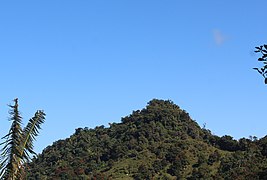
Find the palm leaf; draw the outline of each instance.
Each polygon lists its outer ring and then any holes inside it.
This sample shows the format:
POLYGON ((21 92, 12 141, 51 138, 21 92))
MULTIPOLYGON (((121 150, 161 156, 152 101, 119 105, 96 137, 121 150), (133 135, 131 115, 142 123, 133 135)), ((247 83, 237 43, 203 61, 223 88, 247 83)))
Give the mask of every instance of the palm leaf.
POLYGON ((33 150, 33 142, 36 138, 38 135, 39 131, 41 128, 41 124, 44 123, 45 119, 45 114, 44 112, 39 110, 35 113, 34 117, 31 118, 28 123, 26 127, 24 128, 23 133, 23 138, 22 145, 23 153, 20 155, 22 156, 26 159, 28 160, 29 158, 28 154, 31 153, 35 154, 35 152, 33 150))
POLYGON ((22 117, 20 115, 18 108, 18 99, 14 99, 15 105, 9 105, 10 109, 9 113, 10 115, 10 121, 12 121, 11 127, 7 135, 1 138, 6 140, 2 143, 0 145, 3 145, 3 148, 1 149, 0 170, 0 179, 11 179, 9 180, 21 179, 24 169, 24 165, 30 158, 30 154, 34 153, 33 148, 33 142, 38 134, 41 128, 41 124, 44 123, 45 117, 45 113, 42 111, 37 111, 33 117, 29 121, 26 127, 22 131, 21 125, 22 121, 22 117))
POLYGON ((6 177, 8 176, 12 178, 12 179, 16 177, 15 173, 13 172, 17 172, 19 163, 18 161, 20 158, 21 146, 21 142, 22 132, 21 125, 22 119, 19 112, 18 107, 18 99, 14 99, 15 105, 9 105, 10 109, 11 108, 9 112, 10 116, 10 121, 12 121, 12 124, 8 134, 3 138, 6 139, 3 144, 5 144, 2 150, 1 154, 3 158, 1 164, 0 178, 2 176, 6 177))

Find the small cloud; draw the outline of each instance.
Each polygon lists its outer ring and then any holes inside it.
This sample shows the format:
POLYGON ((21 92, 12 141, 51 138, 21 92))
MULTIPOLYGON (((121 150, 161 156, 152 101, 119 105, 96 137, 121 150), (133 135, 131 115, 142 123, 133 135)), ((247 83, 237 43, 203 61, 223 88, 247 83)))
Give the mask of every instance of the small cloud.
POLYGON ((218 44, 218 46, 223 44, 227 39, 227 37, 223 34, 222 33, 220 30, 216 29, 217 30, 213 30, 213 37, 216 44, 217 46, 218 44))

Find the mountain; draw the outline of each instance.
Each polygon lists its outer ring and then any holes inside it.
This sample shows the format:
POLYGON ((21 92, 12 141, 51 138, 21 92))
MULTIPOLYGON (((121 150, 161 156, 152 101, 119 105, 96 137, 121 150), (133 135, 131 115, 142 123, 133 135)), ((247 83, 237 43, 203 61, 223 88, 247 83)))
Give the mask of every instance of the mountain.
POLYGON ((76 129, 75 133, 65 140, 60 140, 45 148, 42 153, 33 158, 33 161, 27 164, 28 173, 27 179, 112 179, 186 179, 190 180, 197 179, 204 179, 202 180, 214 179, 218 180, 223 179, 267 179, 267 136, 259 140, 255 137, 250 139, 243 138, 238 141, 227 135, 220 137, 212 134, 210 130, 201 127, 194 121, 190 118, 189 114, 171 101, 167 101, 154 99, 144 109, 135 111, 129 116, 122 118, 121 123, 111 123, 110 127, 98 126, 93 129, 83 128, 76 129))

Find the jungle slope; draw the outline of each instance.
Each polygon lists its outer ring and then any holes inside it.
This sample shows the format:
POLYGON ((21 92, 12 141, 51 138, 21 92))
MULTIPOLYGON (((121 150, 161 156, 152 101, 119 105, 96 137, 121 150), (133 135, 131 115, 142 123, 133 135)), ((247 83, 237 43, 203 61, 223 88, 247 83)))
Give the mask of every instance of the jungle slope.
POLYGON ((121 119, 121 123, 113 123, 107 128, 100 126, 93 129, 83 128, 76 129, 75 133, 67 139, 54 142, 52 146, 45 148, 41 154, 34 158, 32 162, 28 164, 28 179, 193 179, 267 179, 267 137, 260 139, 247 139, 243 138, 237 141, 230 136, 219 137, 211 134, 209 130, 200 127, 196 122, 192 120, 187 112, 181 109, 171 101, 167 101, 154 99, 148 103, 147 107, 141 110, 135 111, 130 115, 121 119))

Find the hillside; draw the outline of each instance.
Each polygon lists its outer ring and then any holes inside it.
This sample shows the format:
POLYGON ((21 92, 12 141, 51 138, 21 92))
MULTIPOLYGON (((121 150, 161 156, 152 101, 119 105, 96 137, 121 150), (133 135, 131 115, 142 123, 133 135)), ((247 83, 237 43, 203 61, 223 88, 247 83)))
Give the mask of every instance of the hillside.
POLYGON ((267 179, 267 137, 260 139, 247 139, 243 138, 237 141, 230 136, 219 137, 211 134, 209 130, 200 127, 196 122, 192 120, 187 112, 181 109, 171 101, 157 100, 156 99, 149 102, 146 108, 135 111, 129 116, 122 118, 121 123, 112 123, 108 128, 100 126, 93 129, 83 128, 76 129, 75 133, 67 139, 54 142, 52 146, 45 148, 41 154, 34 158, 32 162, 28 164, 28 179, 190 179, 217 179, 267 179))

